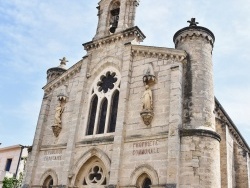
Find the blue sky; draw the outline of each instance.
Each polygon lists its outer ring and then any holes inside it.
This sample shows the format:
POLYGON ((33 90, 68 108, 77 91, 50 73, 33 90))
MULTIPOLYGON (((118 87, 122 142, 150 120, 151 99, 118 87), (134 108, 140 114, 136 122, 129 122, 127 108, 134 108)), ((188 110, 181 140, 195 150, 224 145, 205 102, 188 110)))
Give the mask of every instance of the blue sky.
MULTIPOLYGON (((6 0, 0 2, 0 109, 0 139, 1 147, 18 144, 27 145, 32 144, 39 112, 43 94, 42 88, 46 82, 46 69, 60 65, 58 60, 64 56, 69 60, 67 67, 70 67, 86 54, 81 44, 92 40, 96 31, 97 21, 97 12, 96 7, 99 0, 52 0, 48 1, 34 0, 6 0)), ((229 0, 225 1, 211 0, 159 0, 155 1, 149 0, 141 0, 140 5, 137 10, 136 23, 148 38, 141 45, 148 45, 168 47, 174 47, 172 40, 174 33, 178 30, 188 25, 186 21, 195 16, 200 25, 209 28, 215 35, 216 39, 213 53, 215 94, 250 146, 250 72, 250 47, 250 18, 249 14, 250 6, 250 0, 229 0)))

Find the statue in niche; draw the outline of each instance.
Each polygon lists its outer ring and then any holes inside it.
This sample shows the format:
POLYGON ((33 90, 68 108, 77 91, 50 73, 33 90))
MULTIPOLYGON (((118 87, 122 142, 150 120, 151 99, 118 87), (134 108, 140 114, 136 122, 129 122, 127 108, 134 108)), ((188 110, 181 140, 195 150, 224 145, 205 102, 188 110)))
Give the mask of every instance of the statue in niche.
POLYGON ((146 89, 143 94, 142 97, 142 112, 140 114, 143 120, 145 125, 149 126, 150 125, 154 115, 153 110, 153 103, 152 92, 149 86, 147 85, 146 84, 145 89, 146 89))
POLYGON ((144 92, 142 97, 143 111, 152 111, 153 109, 153 103, 152 96, 152 92, 148 85, 146 85, 145 88, 146 90, 144 92))
POLYGON ((66 100, 66 96, 62 95, 64 94, 60 94, 57 96, 58 98, 59 103, 55 109, 54 122, 53 126, 52 127, 53 132, 56 137, 58 137, 61 131, 62 127, 62 116, 65 106, 64 108, 66 100))
POLYGON ((56 108, 55 111, 55 118, 54 125, 57 126, 61 126, 61 116, 64 110, 63 106, 62 108, 61 101, 56 108))

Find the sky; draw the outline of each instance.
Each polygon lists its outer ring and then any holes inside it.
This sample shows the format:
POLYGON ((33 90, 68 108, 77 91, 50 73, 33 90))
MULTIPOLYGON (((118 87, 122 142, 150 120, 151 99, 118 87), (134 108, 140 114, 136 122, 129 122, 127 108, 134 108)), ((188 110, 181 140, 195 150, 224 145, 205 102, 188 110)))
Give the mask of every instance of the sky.
MULTIPOLYGON (((65 56, 69 61, 67 67, 71 66, 80 60, 86 53, 82 47, 83 43, 91 41, 95 34, 97 25, 97 8, 98 0, 51 0, 47 1, 35 0, 0 0, 0 139, 1 147, 19 144, 26 145, 32 145, 43 94, 42 88, 46 83, 46 72, 49 68, 58 66, 61 58, 65 56)), ((147 37, 142 45, 158 46, 174 48, 173 37, 176 31, 188 25, 187 21, 194 16, 201 26, 206 27, 212 31, 216 37, 213 53, 215 95, 240 131, 246 141, 250 145, 250 64, 250 18, 249 14, 250 6, 250 0, 184 0, 141 0, 136 15, 136 24, 147 37)))

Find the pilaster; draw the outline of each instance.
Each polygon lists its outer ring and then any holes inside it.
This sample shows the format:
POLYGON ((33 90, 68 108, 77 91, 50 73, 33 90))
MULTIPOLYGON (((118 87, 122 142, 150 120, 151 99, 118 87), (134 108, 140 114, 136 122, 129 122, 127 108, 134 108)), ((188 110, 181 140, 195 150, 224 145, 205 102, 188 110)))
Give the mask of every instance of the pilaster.
POLYGON ((115 133, 113 148, 112 155, 111 159, 112 161, 110 172, 110 176, 109 185, 119 185, 119 177, 121 169, 122 155, 123 148, 124 142, 124 126, 126 126, 127 112, 128 100, 130 83, 131 75, 131 67, 132 63, 131 54, 131 45, 129 44, 125 46, 123 56, 123 62, 121 76, 121 83, 119 101, 119 105, 118 103, 119 110, 117 116, 117 123, 115 133))
POLYGON ((172 184, 179 185, 179 181, 180 155, 180 140, 179 129, 182 123, 182 64, 178 64, 180 65, 175 65, 171 67, 171 73, 170 104, 169 123, 168 144, 168 164, 167 179, 167 183, 172 184))

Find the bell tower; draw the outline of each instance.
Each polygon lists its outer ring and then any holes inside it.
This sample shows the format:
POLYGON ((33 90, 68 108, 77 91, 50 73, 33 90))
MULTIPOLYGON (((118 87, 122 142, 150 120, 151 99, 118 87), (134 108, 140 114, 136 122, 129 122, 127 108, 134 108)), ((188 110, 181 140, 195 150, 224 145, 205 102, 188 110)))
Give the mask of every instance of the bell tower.
POLYGON ((135 18, 136 8, 139 4, 139 0, 101 0, 98 5, 100 5, 96 8, 98 9, 98 17, 99 17, 97 29, 96 34, 94 38, 94 40, 109 36, 134 26, 134 22, 135 18))

